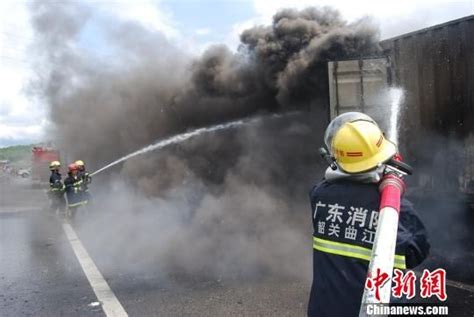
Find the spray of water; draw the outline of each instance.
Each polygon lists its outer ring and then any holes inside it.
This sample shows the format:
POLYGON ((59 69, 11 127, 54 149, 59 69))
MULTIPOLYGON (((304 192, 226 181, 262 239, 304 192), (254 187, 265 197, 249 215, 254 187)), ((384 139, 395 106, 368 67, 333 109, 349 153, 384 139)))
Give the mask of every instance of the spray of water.
POLYGON ((403 97, 403 90, 399 88, 391 88, 389 91, 389 95, 391 107, 389 130, 388 136, 391 141, 398 144, 398 122, 400 113, 400 109, 403 97))
MULTIPOLYGON (((208 127, 201 128, 191 131, 176 135, 156 142, 141 149, 122 157, 99 169, 90 175, 93 176, 105 170, 129 159, 136 156, 140 155, 163 148, 169 145, 177 144, 202 134, 228 129, 240 126, 246 124, 252 124, 259 121, 263 118, 262 116, 253 118, 233 121, 208 127)), ((283 115, 275 114, 270 116, 272 118, 277 118, 283 115)), ((291 114, 290 112, 285 115, 291 114)))

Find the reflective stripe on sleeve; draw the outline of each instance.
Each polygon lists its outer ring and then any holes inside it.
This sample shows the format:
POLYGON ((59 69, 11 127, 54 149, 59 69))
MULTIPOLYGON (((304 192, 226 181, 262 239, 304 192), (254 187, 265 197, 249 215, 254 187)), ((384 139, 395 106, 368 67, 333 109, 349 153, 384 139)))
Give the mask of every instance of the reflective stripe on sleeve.
MULTIPOLYGON (((351 244, 332 241, 319 238, 313 236, 313 248, 316 250, 327 253, 359 259, 364 260, 370 262, 372 250, 371 249, 351 244)), ((394 267, 401 269, 406 269, 405 256, 396 254, 394 260, 394 267)))
POLYGON ((88 200, 84 201, 82 201, 77 203, 69 204, 67 205, 70 207, 76 207, 80 206, 85 205, 88 203, 88 200))

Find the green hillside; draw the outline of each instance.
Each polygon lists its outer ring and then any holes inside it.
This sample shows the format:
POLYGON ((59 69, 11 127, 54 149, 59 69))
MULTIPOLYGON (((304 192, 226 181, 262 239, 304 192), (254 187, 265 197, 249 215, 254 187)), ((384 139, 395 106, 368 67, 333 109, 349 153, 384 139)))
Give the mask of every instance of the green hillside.
POLYGON ((31 152, 32 146, 30 145, 18 145, 16 146, 12 146, 1 148, 0 149, 0 160, 9 160, 12 164, 18 163, 29 162, 31 158, 31 152))

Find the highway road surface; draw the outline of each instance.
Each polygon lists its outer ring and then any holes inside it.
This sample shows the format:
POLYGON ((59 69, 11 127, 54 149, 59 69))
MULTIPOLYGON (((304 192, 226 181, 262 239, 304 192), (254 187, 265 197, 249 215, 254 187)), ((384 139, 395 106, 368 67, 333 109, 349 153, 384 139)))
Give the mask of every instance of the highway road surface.
MULTIPOLYGON (((25 180, 12 184, 2 184, 2 192, 0 212, 0 258, 0 316, 208 316, 286 316, 305 315, 309 286, 307 282, 274 279, 270 277, 261 277, 257 279, 215 278, 192 276, 177 272, 163 276, 158 263, 133 262, 130 258, 123 261, 119 258, 109 259, 107 245, 94 244, 94 236, 83 233, 88 229, 72 225, 46 210, 47 202, 41 190, 30 189, 25 180)), ((132 223, 129 234, 134 232, 132 223)), ((141 234, 154 234, 151 232, 141 232, 141 234)))
MULTIPOLYGON (((191 274, 178 271, 171 273, 163 270, 163 266, 152 257, 125 257, 127 250, 123 250, 123 258, 117 250, 112 250, 105 240, 97 243, 94 232, 99 232, 103 227, 113 227, 115 217, 121 217, 109 210, 108 222, 87 224, 94 218, 89 216, 83 216, 83 224, 63 221, 62 217, 49 213, 46 207, 48 204, 42 189, 32 189, 27 180, 13 180, 1 184, 1 201, 0 201, 0 316, 305 316, 311 278, 301 280, 257 274, 252 277, 225 276, 217 277, 205 274, 191 274)), ((474 287, 472 286, 474 272, 470 271, 474 262, 473 255, 468 252, 459 256, 465 261, 473 260, 466 266, 449 263, 456 280, 448 282, 448 303, 450 307, 450 316, 474 316, 474 287)), ((113 234, 139 239, 138 235, 147 236, 151 242, 155 233, 152 229, 136 228, 132 222, 126 231, 122 228, 113 234)), ((443 252, 435 249, 433 257, 426 264, 427 267, 443 263, 443 252)))

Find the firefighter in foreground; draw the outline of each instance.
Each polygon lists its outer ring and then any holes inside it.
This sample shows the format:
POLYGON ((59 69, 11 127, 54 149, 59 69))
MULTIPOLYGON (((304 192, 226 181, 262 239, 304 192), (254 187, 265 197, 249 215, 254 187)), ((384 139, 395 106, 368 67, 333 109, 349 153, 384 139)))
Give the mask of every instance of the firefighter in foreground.
MULTIPOLYGON (((308 309, 308 316, 358 316, 378 221, 380 198, 378 186, 384 172, 385 163, 397 154, 396 146, 386 139, 375 121, 365 114, 353 112, 344 114, 334 119, 327 128, 325 135, 325 142, 334 161, 326 171, 323 181, 313 187, 310 194, 314 232, 313 237, 313 280, 308 309)), ((424 226, 415 211, 411 203, 403 198, 401 205, 394 267, 401 269, 412 268, 420 264, 427 256, 430 248, 424 226)))
POLYGON ((87 195, 84 194, 84 182, 79 173, 79 167, 75 163, 71 163, 73 164, 68 165, 68 176, 65 180, 64 183, 68 204, 69 217, 74 218, 78 208, 87 205, 88 201, 87 195))
POLYGON ((50 185, 48 195, 50 199, 51 207, 51 212, 66 212, 66 201, 64 195, 64 189, 65 191, 64 185, 62 181, 62 175, 59 173, 61 165, 59 161, 52 161, 49 166, 51 173, 49 181, 50 185))

